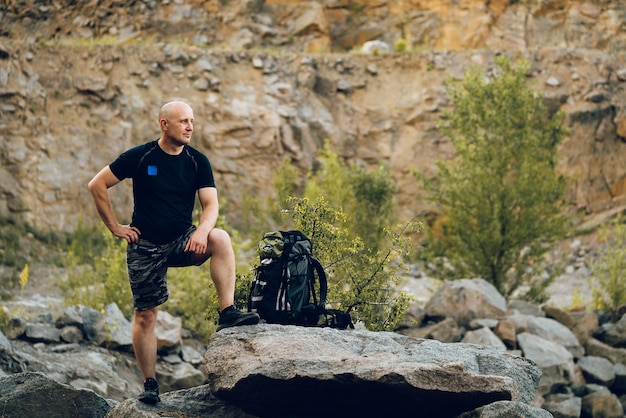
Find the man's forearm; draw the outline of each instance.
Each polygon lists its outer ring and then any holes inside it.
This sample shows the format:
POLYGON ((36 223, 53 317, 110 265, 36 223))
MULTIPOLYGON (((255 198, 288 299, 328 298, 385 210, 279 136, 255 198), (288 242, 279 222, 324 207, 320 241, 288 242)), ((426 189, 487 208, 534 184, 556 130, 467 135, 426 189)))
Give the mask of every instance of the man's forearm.
POLYGON ((107 189, 102 190, 102 188, 90 188, 91 195, 95 205, 98 213, 103 222, 110 231, 114 231, 118 224, 118 222, 111 205, 107 189))
POLYGON ((208 207, 204 208, 199 220, 199 223, 197 229, 206 233, 207 234, 214 228, 217 222, 218 216, 218 208, 208 207))

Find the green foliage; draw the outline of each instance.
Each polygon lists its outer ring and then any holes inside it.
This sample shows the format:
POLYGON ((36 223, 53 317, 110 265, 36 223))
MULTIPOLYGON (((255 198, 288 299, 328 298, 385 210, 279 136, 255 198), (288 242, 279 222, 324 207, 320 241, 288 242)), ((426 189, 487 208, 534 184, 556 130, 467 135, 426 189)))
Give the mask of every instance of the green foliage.
POLYGON ((323 195, 332 207, 342 208, 345 215, 345 227, 353 236, 361 238, 373 252, 377 251, 385 238, 385 229, 390 227, 394 222, 394 213, 396 204, 395 197, 396 187, 392 180, 390 171, 384 166, 380 164, 374 171, 355 164, 347 164, 333 153, 328 141, 320 151, 320 168, 314 173, 310 174, 304 196, 312 200, 317 196, 323 195))
MULTIPOLYGON (((277 201, 272 210, 283 215, 282 225, 290 225, 279 229, 299 229, 313 241, 314 254, 321 262, 328 274, 329 285, 328 306, 350 312, 355 321, 360 321, 370 330, 392 330, 404 314, 412 299, 410 295, 397 290, 403 267, 402 260, 415 246, 405 235, 418 229, 420 225, 411 221, 402 227, 394 226, 393 214, 395 207, 394 193, 395 189, 389 171, 381 166, 374 170, 368 170, 355 164, 347 164, 331 151, 328 142, 320 151, 318 170, 309 174, 303 197, 295 197, 299 185, 292 180, 300 178, 287 160, 276 170, 274 178, 277 201)), ((245 306, 253 271, 253 265, 242 274, 236 289, 236 301, 241 306, 245 306)))
POLYGON ((73 233, 70 235, 67 250, 75 264, 91 264, 96 256, 104 252, 108 244, 105 238, 104 230, 98 226, 86 226, 81 219, 78 224, 73 233))
POLYGON ((408 44, 406 40, 407 39, 399 38, 394 44, 394 51, 399 53, 406 52, 408 48, 408 44))
POLYGON ((395 198, 396 189, 395 185, 391 180, 391 172, 381 164, 376 170, 368 170, 353 164, 348 174, 349 183, 354 197, 349 202, 353 205, 347 205, 346 209, 350 215, 348 219, 350 229, 364 240, 374 252, 378 249, 386 237, 386 232, 393 222, 396 203, 395 198))
MULTIPOLYGON (((316 257, 320 259, 329 276, 328 306, 350 312, 354 319, 361 322, 370 330, 392 330, 406 310, 412 298, 407 294, 396 290, 401 277, 399 273, 403 268, 402 257, 407 255, 413 248, 412 242, 403 236, 407 229, 414 230, 419 226, 410 222, 402 228, 393 226, 395 205, 394 195, 395 189, 390 172, 382 165, 371 171, 355 164, 347 164, 333 152, 327 142, 320 152, 318 170, 309 174, 303 197, 296 197, 297 184, 284 180, 298 178, 289 162, 285 160, 274 176, 278 203, 283 206, 274 210, 285 218, 282 224, 302 231, 312 240, 316 257)), ((248 287, 242 287, 238 294, 239 303, 244 303, 248 287)), ((249 283, 253 272, 250 268, 243 276, 241 283, 249 283)))
POLYGON ((593 298, 594 308, 599 310, 612 311, 626 303, 626 280, 625 276, 626 268, 626 224, 623 216, 620 216, 610 223, 602 226, 599 235, 603 242, 598 258, 592 262, 590 268, 593 280, 593 298))
POLYGON ((438 161, 436 179, 424 183, 433 200, 439 205, 442 215, 428 234, 423 255, 442 275, 445 270, 450 278, 481 277, 493 284, 503 295, 508 296, 523 284, 531 284, 535 297, 539 297, 548 282, 538 279, 537 267, 548 248, 548 243, 564 235, 566 220, 561 214, 562 197, 566 186, 566 180, 555 173, 558 153, 557 147, 565 135, 562 125, 563 116, 560 112, 550 117, 542 102, 542 97, 526 87, 526 75, 529 69, 528 63, 524 61, 513 67, 503 55, 495 59, 493 74, 489 78, 475 66, 466 72, 465 79, 460 85, 449 79, 447 86, 454 108, 441 119, 440 129, 450 138, 458 156, 450 161, 438 161), (444 258, 450 267, 442 270, 444 258))
POLYGON ((44 262, 58 265, 62 258, 57 256, 64 243, 64 239, 60 234, 38 230, 17 217, 9 216, 0 216, 0 265, 4 267, 0 273, 0 299, 11 299, 10 290, 15 288, 19 285, 20 273, 24 265, 28 263, 44 262))
POLYGON ((205 265, 196 267, 174 268, 168 269, 168 285, 170 296, 167 302, 161 308, 174 316, 181 318, 184 327, 193 331, 196 336, 206 340, 215 331, 218 311, 217 294, 210 276, 208 267, 205 265))
POLYGON ((290 229, 283 224, 284 217, 282 215, 283 205, 288 196, 293 196, 298 194, 298 190, 302 187, 299 183, 303 177, 288 159, 284 159, 273 173, 272 178, 274 189, 274 196, 267 199, 263 200, 254 193, 249 193, 245 195, 243 204, 242 215, 239 223, 248 236, 252 238, 255 242, 262 237, 264 233, 270 230, 278 229, 280 224, 283 229, 290 229))
POLYGON ((126 242, 112 235, 105 226, 100 226, 100 234, 105 246, 103 251, 99 253, 86 253, 81 249, 79 240, 83 235, 79 234, 71 244, 66 258, 68 275, 67 280, 60 283, 59 287, 64 293, 66 304, 80 304, 101 310, 110 303, 115 302, 126 317, 131 317, 134 311, 132 298, 128 282, 126 267, 126 242), (84 259, 91 260, 91 264, 84 264, 84 259))
POLYGON ((360 321, 369 329, 375 331, 392 330, 400 319, 412 301, 412 297, 404 292, 397 292, 397 286, 401 278, 398 273, 403 267, 401 256, 407 255, 412 243, 402 236, 407 228, 417 226, 412 224, 394 230, 386 229, 383 234, 389 239, 387 249, 376 251, 368 246, 361 238, 345 227, 347 217, 341 208, 333 207, 322 195, 313 200, 306 198, 294 198, 288 199, 293 208, 289 212, 296 227, 310 237, 315 249, 315 254, 320 260, 328 273, 329 281, 328 305, 349 312, 355 321, 360 321))

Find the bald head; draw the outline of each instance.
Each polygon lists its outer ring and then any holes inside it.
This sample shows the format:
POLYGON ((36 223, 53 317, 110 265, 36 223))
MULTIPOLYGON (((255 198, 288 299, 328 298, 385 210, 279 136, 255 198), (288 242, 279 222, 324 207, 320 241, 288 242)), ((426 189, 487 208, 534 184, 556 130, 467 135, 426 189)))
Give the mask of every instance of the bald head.
POLYGON ((170 101, 162 106, 159 113, 159 120, 165 119, 170 121, 174 114, 176 114, 188 112, 192 112, 192 108, 186 103, 182 101, 170 101))
POLYGON ((171 101, 162 106, 159 113, 159 123, 161 130, 161 138, 159 143, 166 152, 172 154, 177 154, 182 152, 182 147, 190 143, 193 130, 194 115, 191 107, 186 103, 182 101, 171 101))

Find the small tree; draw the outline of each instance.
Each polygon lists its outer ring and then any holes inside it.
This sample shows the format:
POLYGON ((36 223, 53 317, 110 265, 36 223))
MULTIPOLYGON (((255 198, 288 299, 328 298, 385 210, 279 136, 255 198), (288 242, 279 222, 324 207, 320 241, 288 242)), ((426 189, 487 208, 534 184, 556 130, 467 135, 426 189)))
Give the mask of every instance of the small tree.
POLYGON ((426 188, 442 211, 436 231, 432 230, 424 252, 432 261, 443 255, 451 267, 449 271, 453 278, 473 276, 482 277, 494 285, 503 295, 508 296, 527 280, 537 275, 535 267, 548 248, 545 244, 564 235, 565 218, 561 214, 561 203, 566 184, 565 179, 555 173, 557 158, 557 147, 565 135, 560 112, 550 117, 542 102, 542 97, 525 86, 529 65, 523 60, 514 68, 504 56, 497 56, 492 74, 488 77, 479 69, 474 67, 467 71, 463 82, 459 85, 448 80, 447 87, 454 108, 441 119, 440 128, 449 137, 458 157, 445 162, 438 162, 436 181, 426 182, 426 188))

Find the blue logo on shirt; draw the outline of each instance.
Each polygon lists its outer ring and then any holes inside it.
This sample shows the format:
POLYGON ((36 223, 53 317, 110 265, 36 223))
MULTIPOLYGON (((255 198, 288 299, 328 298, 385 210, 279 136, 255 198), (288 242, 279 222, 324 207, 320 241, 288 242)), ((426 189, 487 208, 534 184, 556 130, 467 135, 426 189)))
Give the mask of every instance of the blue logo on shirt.
POLYGON ((156 176, 157 174, 157 166, 149 165, 147 169, 147 174, 150 176, 156 176))

